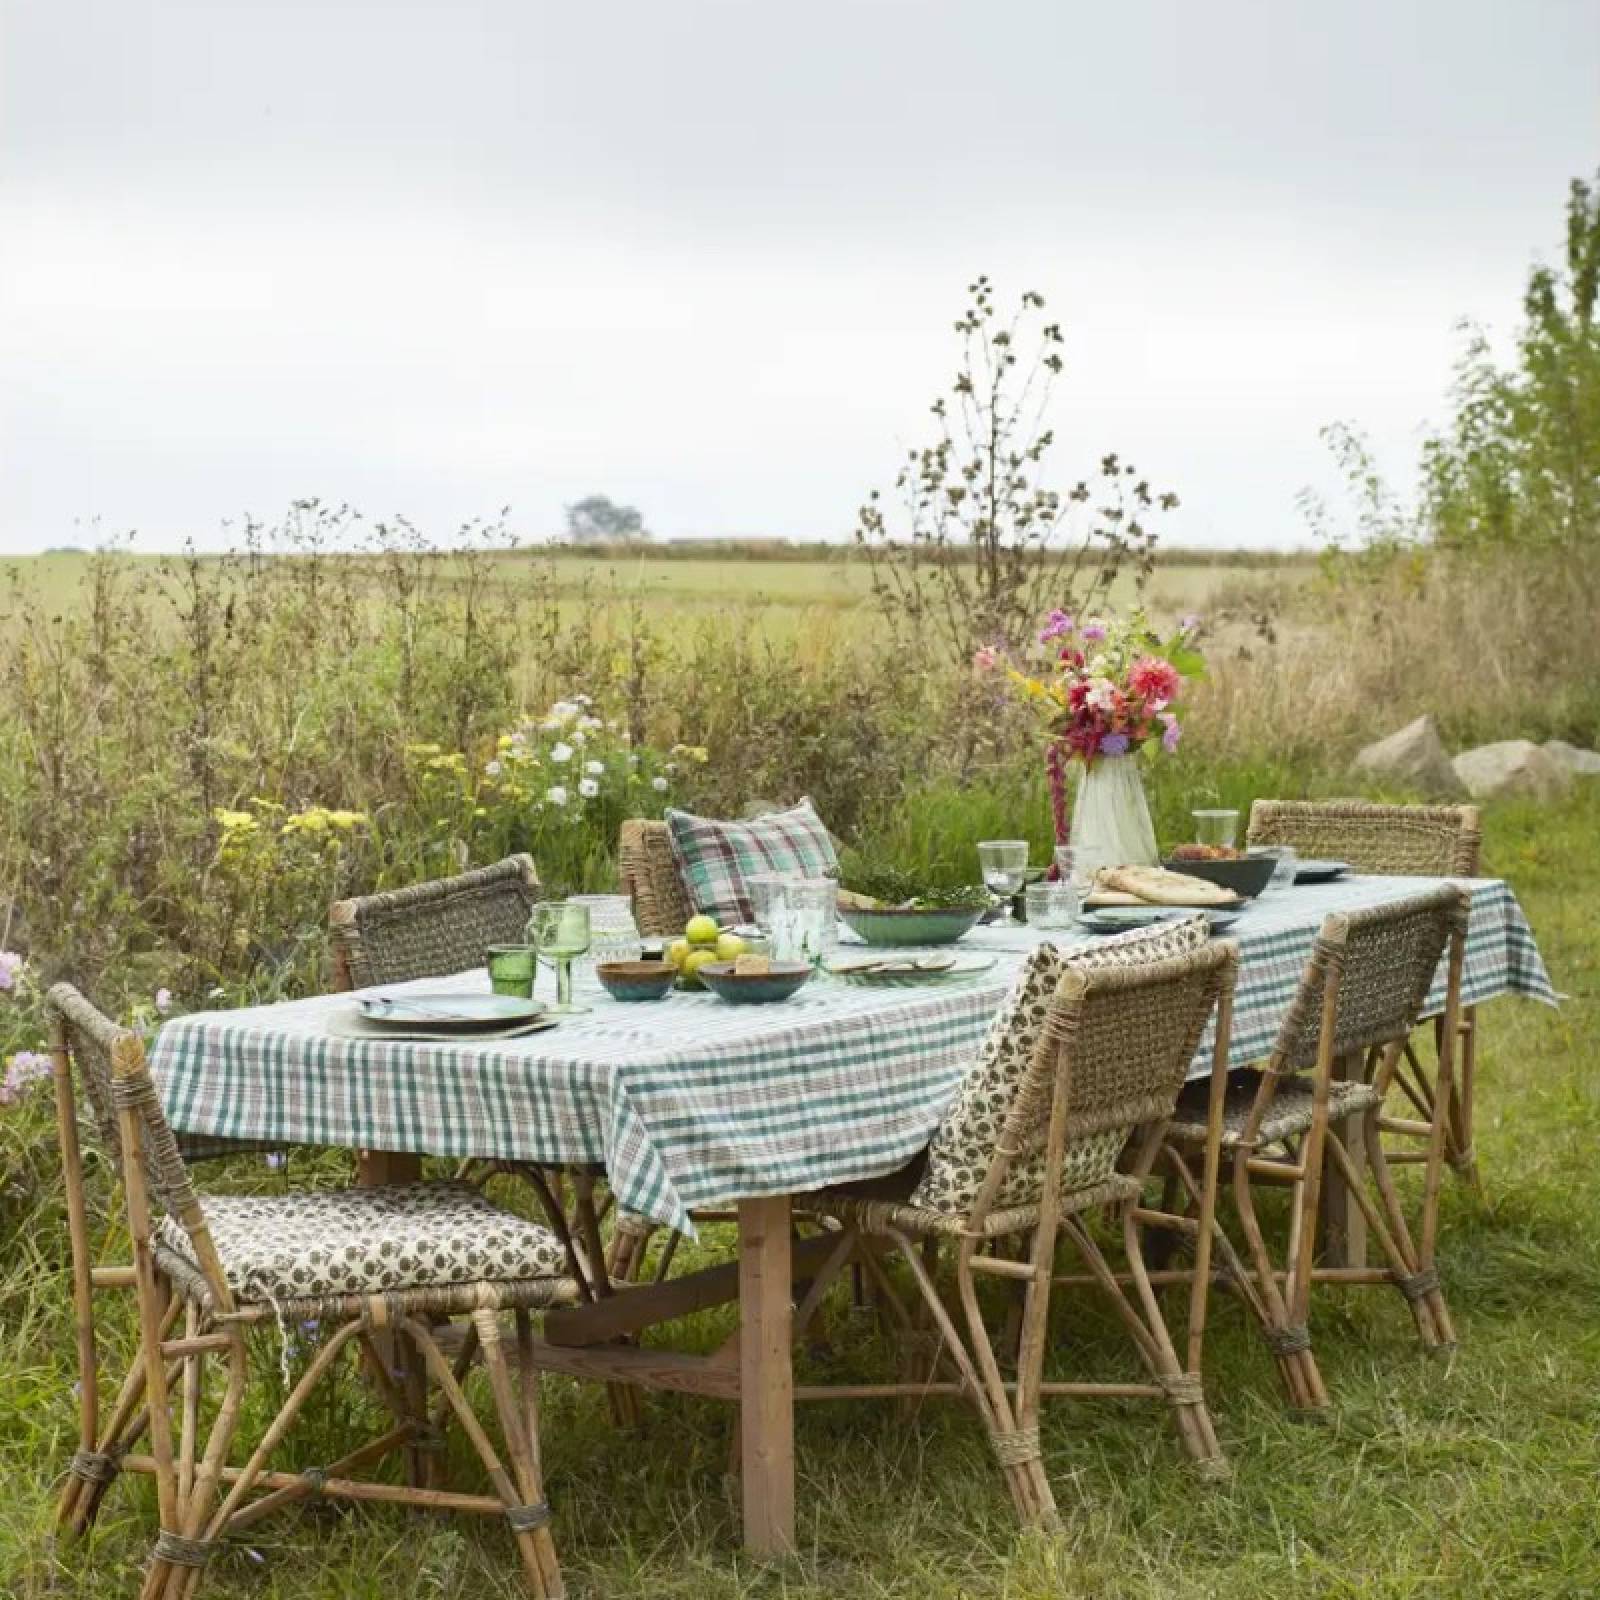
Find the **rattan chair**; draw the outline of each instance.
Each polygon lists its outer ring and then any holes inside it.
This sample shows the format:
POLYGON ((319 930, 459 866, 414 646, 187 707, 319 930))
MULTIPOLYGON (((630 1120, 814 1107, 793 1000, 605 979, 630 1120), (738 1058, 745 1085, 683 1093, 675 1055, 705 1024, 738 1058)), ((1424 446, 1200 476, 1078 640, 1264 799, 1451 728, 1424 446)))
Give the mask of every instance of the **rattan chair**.
MULTIPOLYGON (((1217 1015, 1214 1091, 1220 1105, 1225 1076, 1237 947, 1213 942, 1165 959, 1091 969, 1067 965, 1043 1014, 1018 1019, 1028 1035, 1008 1060, 1025 1063, 1002 1116, 980 1115, 963 1139, 991 1128, 975 1200, 959 1210, 930 1207, 920 1163, 888 1178, 830 1189, 803 1198, 808 1211, 834 1219, 841 1236, 795 1314, 802 1333, 827 1288, 848 1265, 861 1264, 906 1339, 918 1342, 931 1316, 936 1349, 925 1375, 911 1382, 832 1390, 844 1396, 959 1394, 978 1409, 1023 1523, 1053 1525, 1058 1514, 1040 1454, 1040 1400, 1057 1396, 1150 1398, 1170 1405, 1185 1449, 1209 1475, 1227 1470, 1202 1392, 1200 1368, 1212 1228, 1145 1207, 1144 1191, 1166 1124, 1208 1019, 1217 1015), (1069 1240, 1115 1308, 1149 1377, 1143 1382, 1049 1382, 1042 1378, 1057 1241, 1069 1240), (1195 1237, 1188 1352, 1180 1359, 1143 1265, 1142 1231, 1151 1226, 1184 1228, 1195 1237), (978 1281, 988 1275, 1025 1291, 1014 1382, 1005 1379, 979 1298, 978 1281), (878 1255, 885 1244, 902 1256, 920 1293, 915 1315, 906 1307, 878 1255), (1096 1213, 1109 1219, 1127 1265, 1120 1281, 1088 1224, 1096 1213), (953 1246, 956 1305, 949 1306, 936 1281, 938 1247, 953 1246)), ((828 1398, 831 1390, 819 1385, 805 1398, 828 1398)))
POLYGON ((186 1600, 217 1542, 281 1508, 327 1496, 505 1516, 518 1547, 527 1591, 541 1598, 563 1593, 539 1466, 537 1396, 531 1363, 522 1360, 522 1383, 514 1385, 499 1316, 512 1312, 519 1357, 532 1350, 531 1312, 576 1301, 579 1289, 561 1270, 562 1248, 551 1232, 497 1208, 471 1187, 447 1184, 262 1196, 197 1194, 146 1066, 141 1039, 102 1016, 74 989, 62 983, 48 992, 80 1347, 86 1354, 78 1443, 59 1508, 61 1526, 80 1532, 92 1522, 105 1488, 122 1469, 148 1473, 155 1478, 160 1528, 142 1590, 143 1600, 186 1600), (75 1092, 83 1092, 105 1154, 120 1171, 134 1264, 114 1281, 136 1295, 140 1354, 102 1418, 90 1299, 96 1284, 85 1223, 86 1201, 75 1092), (390 1425, 322 1469, 274 1471, 268 1463, 307 1400, 349 1346, 364 1357, 390 1425), (230 1463, 247 1392, 274 1353, 246 1337, 256 1327, 318 1319, 322 1342, 242 1466, 230 1463), (493 1494, 419 1490, 358 1475, 393 1451, 434 1445, 453 1416, 487 1471, 493 1494), (402 1335, 420 1353, 441 1396, 431 1411, 390 1378, 373 1342, 384 1329, 402 1335), (467 1363, 481 1352, 506 1448, 504 1464, 461 1390, 467 1363), (470 1318, 454 1366, 440 1348, 438 1322, 470 1318))
MULTIPOLYGON (((1288 844, 1303 856, 1344 860, 1358 871, 1383 875, 1470 878, 1479 876, 1482 840, 1480 814, 1476 806, 1396 806, 1354 801, 1257 801, 1253 804, 1246 842, 1253 845, 1288 844)), ((1475 1008, 1463 1007, 1447 1126, 1446 1158, 1455 1174, 1473 1186, 1478 1187, 1473 1121, 1476 1056, 1475 1008)), ((1395 1091, 1425 1123, 1431 1118, 1436 1085, 1439 1018, 1422 1031, 1432 1033, 1434 1064, 1424 1063, 1415 1036, 1407 1045, 1395 1075, 1395 1091)), ((1408 1113, 1385 1131, 1402 1136, 1390 1151, 1391 1163, 1424 1162, 1426 1152, 1404 1147, 1403 1125, 1416 1119, 1408 1113)))
POLYGON ((618 853, 619 882, 622 892, 629 896, 640 933, 647 938, 672 938, 680 936, 693 913, 672 853, 667 823, 663 821, 630 818, 621 825, 618 853))
MULTIPOLYGON (((1435 1266, 1438 1208, 1469 896, 1456 886, 1442 886, 1409 899, 1326 918, 1265 1070, 1237 1074, 1222 1109, 1222 1147, 1247 1260, 1228 1242, 1221 1249, 1232 1283, 1256 1314, 1278 1364, 1290 1404, 1299 1411, 1326 1408, 1329 1398, 1311 1349, 1310 1294, 1313 1281, 1393 1285, 1408 1304, 1426 1349, 1453 1347, 1456 1337, 1435 1266), (1428 1157, 1417 1229, 1413 1235, 1389 1169, 1381 1134, 1384 1100, 1405 1045, 1443 959, 1447 959, 1447 992, 1435 1114, 1425 1129, 1428 1157), (1315 1257, 1325 1158, 1337 1169, 1387 1263, 1383 1266, 1319 1265, 1315 1257), (1286 1238, 1276 1258, 1268 1245, 1254 1204, 1256 1184, 1289 1190, 1286 1238)), ((1168 1135, 1167 1160, 1196 1208, 1208 1197, 1188 1158, 1216 1136, 1216 1110, 1191 1088, 1182 1097, 1168 1135)))
POLYGON ((521 943, 532 908, 542 895, 532 857, 519 853, 495 864, 451 877, 334 903, 330 910, 334 988, 344 990, 450 975, 482 964, 490 945, 521 943))

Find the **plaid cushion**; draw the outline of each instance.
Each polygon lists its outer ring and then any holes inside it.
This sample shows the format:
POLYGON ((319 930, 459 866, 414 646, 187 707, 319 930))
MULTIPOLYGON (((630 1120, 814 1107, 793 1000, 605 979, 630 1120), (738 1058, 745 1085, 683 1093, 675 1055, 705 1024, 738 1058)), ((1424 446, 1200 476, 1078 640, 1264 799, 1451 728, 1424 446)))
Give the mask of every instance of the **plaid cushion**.
POLYGON ((838 861, 830 836, 808 797, 789 810, 771 813, 747 822, 718 821, 671 808, 665 813, 673 856, 690 903, 696 912, 710 915, 724 926, 752 921, 753 908, 747 885, 751 876, 776 872, 807 877, 837 877, 838 861))

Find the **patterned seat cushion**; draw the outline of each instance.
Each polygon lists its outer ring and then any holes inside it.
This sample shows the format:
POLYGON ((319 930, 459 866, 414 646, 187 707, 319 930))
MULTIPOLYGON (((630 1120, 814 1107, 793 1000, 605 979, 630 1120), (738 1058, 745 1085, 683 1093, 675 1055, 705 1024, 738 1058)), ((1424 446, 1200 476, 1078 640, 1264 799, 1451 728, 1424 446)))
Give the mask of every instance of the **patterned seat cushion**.
POLYGON ((689 901, 696 912, 709 915, 725 926, 752 921, 753 912, 747 879, 767 872, 809 877, 837 877, 838 863, 832 839, 808 798, 791 808, 743 822, 721 821, 670 808, 665 814, 673 857, 689 901))
MULTIPOLYGON (((254 1303, 419 1289, 467 1283, 562 1277, 567 1271, 564 1250, 552 1231, 506 1212, 469 1185, 443 1182, 271 1195, 205 1195, 201 1203, 229 1285, 240 1302, 254 1303)), ((175 1217, 160 1222, 160 1244, 192 1261, 189 1237, 175 1217)))
MULTIPOLYGON (((1209 924, 1204 915, 1118 935, 1065 951, 1043 943, 1030 954, 1012 991, 996 1015, 978 1055, 930 1142, 926 1169, 908 1201, 912 1207, 963 1216, 975 1201, 995 1152, 1001 1130, 1028 1067, 1059 980, 1069 965, 1082 970, 1160 960, 1197 950, 1209 939, 1209 924)), ((1113 1168, 1126 1137, 1125 1130, 1113 1129, 1070 1143, 1063 1156, 1063 1190, 1086 1188, 1103 1181, 1113 1168)), ((994 1204, 1001 1209, 1036 1204, 1042 1187, 1046 1155, 1041 1147, 1013 1161, 994 1204)))

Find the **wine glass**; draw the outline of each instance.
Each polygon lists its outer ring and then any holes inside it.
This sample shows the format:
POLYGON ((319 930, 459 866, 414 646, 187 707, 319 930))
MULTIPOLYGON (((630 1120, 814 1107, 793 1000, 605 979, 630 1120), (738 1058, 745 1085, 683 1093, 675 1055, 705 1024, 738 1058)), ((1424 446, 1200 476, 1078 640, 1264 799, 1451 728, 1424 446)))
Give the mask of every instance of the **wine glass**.
POLYGON ((591 939, 589 906, 581 903, 555 900, 536 903, 528 925, 528 942, 537 948, 539 958, 552 964, 556 976, 557 998, 550 1011, 556 1015, 588 1011, 588 1007, 573 1003, 571 962, 589 950, 591 939))
POLYGON ((1001 909, 998 921, 1002 923, 1013 921, 1012 901, 1025 882, 1028 863, 1029 846, 1026 840, 992 840, 979 842, 977 848, 982 878, 985 886, 1001 900, 1001 909))

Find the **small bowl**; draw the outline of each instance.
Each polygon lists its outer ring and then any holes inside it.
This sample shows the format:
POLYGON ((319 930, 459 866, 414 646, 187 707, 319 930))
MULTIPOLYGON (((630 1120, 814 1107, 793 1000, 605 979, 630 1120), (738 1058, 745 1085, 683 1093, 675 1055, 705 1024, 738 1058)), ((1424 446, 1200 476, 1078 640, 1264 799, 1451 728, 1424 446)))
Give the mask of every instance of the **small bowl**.
POLYGON ((1245 898, 1255 898, 1265 889, 1272 876, 1276 862, 1270 858, 1243 857, 1234 859, 1206 860, 1169 859, 1163 863, 1167 869, 1202 879, 1233 890, 1245 898))
POLYGON ((737 973, 733 961, 703 964, 696 973, 706 987, 724 1001, 739 1004, 772 1003, 787 1000, 812 977, 812 968, 804 962, 774 962, 769 973, 737 973))
POLYGON ((839 906, 839 917, 870 946, 931 946, 957 942, 976 924, 985 912, 983 907, 922 909, 879 908, 873 909, 839 906))
POLYGON ((665 962, 640 960, 602 963, 595 966, 596 975, 602 985, 615 1000, 627 1002, 659 1000, 671 991, 677 976, 676 968, 665 962))

